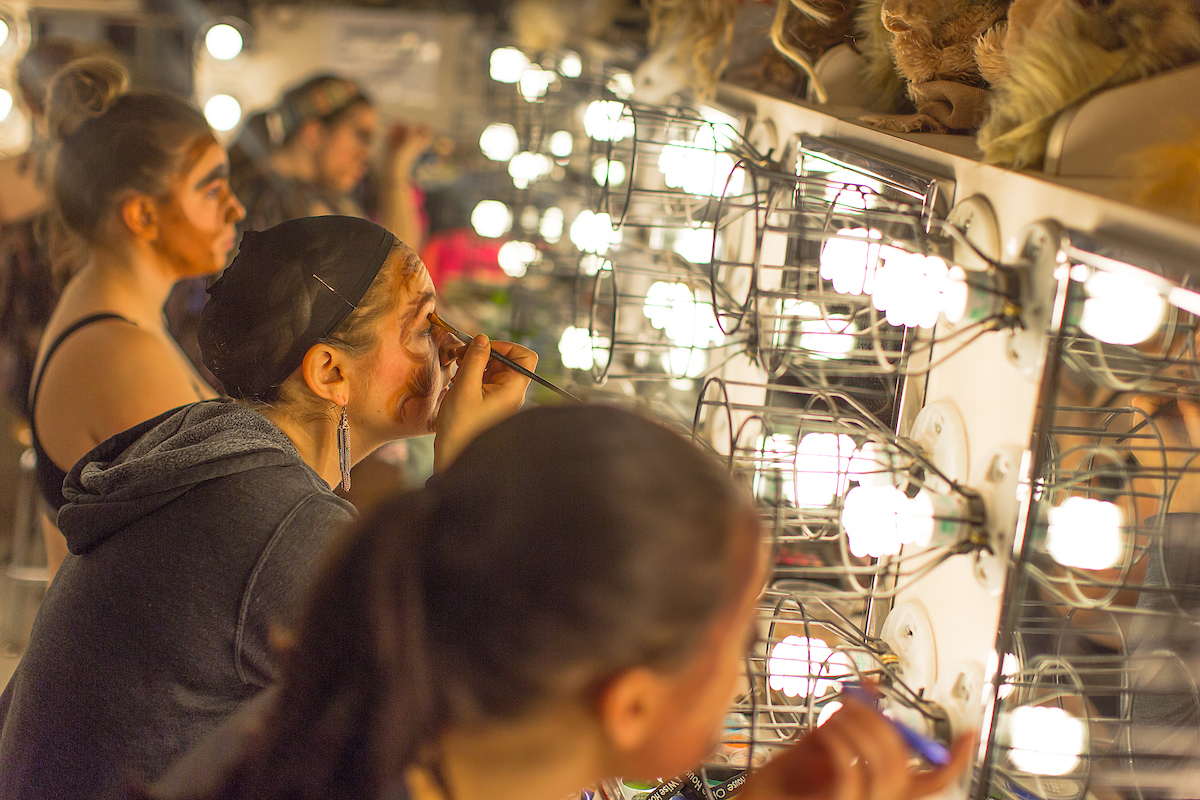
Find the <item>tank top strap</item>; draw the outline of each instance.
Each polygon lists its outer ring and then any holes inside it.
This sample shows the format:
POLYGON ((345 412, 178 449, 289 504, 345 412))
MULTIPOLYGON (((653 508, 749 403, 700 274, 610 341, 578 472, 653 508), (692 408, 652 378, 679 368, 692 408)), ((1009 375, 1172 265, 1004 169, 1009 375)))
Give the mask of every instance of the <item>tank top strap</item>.
POLYGON ((61 332, 53 341, 47 350, 46 354, 35 376, 30 404, 31 416, 36 405, 41 383, 46 369, 53 355, 66 339, 82 328, 97 322, 113 319, 122 321, 136 326, 136 323, 121 315, 113 312, 98 312, 78 319, 61 332))

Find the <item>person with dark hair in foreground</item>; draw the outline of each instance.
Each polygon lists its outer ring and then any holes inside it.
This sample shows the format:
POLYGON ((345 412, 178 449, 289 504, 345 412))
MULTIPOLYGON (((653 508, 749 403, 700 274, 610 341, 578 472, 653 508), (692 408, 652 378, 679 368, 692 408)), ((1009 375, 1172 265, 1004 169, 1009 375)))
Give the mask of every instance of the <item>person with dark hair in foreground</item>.
MULTIPOLYGON (((384 228, 358 218, 327 216, 296 220, 244 237, 239 254, 212 289, 201 321, 200 340, 208 366, 235 400, 194 403, 163 414, 101 443, 72 468, 64 486, 68 502, 58 517, 71 551, 45 597, 27 651, 0 700, 0 798, 122 798, 130 775, 155 777, 237 707, 271 683, 277 673, 273 631, 291 624, 319 553, 330 536, 352 518, 352 508, 331 491, 332 484, 349 484, 351 465, 388 440, 434 432, 437 462, 447 464, 478 431, 519 408, 529 379, 489 360, 489 344, 482 336, 464 349, 427 320, 437 303, 430 279, 418 257, 384 228), (456 359, 459 363, 452 390, 447 384, 456 359)), ((532 370, 537 356, 516 344, 491 343, 490 347, 532 370)))
MULTIPOLYGON (((144 795, 162 800, 451 800, 561 800, 613 775, 640 780, 682 774, 714 749, 738 679, 767 565, 754 507, 715 460, 667 428, 624 411, 598 406, 566 406, 525 411, 484 432, 423 489, 393 497, 342 537, 321 570, 284 659, 279 684, 226 723, 144 795)), ((969 758, 969 737, 957 741, 951 765, 923 773, 911 770, 908 747, 878 712, 848 697, 844 709, 749 779, 741 799, 826 798, 901 800, 940 790, 961 773, 969 758)))

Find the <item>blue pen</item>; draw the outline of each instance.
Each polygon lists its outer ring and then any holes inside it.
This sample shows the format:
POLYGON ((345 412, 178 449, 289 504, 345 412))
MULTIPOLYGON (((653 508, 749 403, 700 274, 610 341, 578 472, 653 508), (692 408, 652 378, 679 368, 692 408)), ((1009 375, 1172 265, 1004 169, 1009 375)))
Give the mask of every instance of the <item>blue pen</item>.
MULTIPOLYGON (((912 749, 930 763, 936 766, 943 766, 951 762, 951 754, 948 748, 936 741, 915 731, 903 723, 881 714, 886 721, 895 729, 912 749)), ((858 687, 844 684, 841 693, 873 708, 878 708, 877 698, 868 692, 858 687)))

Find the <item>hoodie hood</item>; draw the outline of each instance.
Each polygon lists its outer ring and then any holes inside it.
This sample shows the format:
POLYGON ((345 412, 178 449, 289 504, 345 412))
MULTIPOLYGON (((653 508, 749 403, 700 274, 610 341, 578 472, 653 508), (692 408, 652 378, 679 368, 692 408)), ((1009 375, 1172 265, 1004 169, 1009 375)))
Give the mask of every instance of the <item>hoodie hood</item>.
MULTIPOLYGON (((63 493, 68 502, 59 512, 58 523, 73 554, 85 553, 120 530, 180 497, 201 482, 263 467, 305 464, 293 443, 278 427, 258 412, 232 402, 207 401, 175 409, 121 433, 98 445, 74 466, 64 482, 63 493)), ((313 471, 317 485, 327 486, 313 471)))

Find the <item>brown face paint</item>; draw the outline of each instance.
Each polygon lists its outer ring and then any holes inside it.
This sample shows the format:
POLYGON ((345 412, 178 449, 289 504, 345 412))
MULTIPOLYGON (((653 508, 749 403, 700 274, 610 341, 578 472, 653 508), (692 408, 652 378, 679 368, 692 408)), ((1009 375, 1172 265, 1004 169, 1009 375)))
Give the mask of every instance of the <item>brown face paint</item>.
MULTIPOLYGON (((447 371, 453 357, 447 333, 435 325, 429 335, 431 352, 417 353, 402 343, 401 347, 414 363, 403 385, 389 400, 389 407, 394 409, 394 420, 402 425, 409 414, 408 406, 414 402, 418 406, 412 411, 427 418, 429 432, 433 432, 440 392, 448 384, 448 380, 439 380, 447 371)), ((416 324, 427 323, 424 319, 416 324)))

